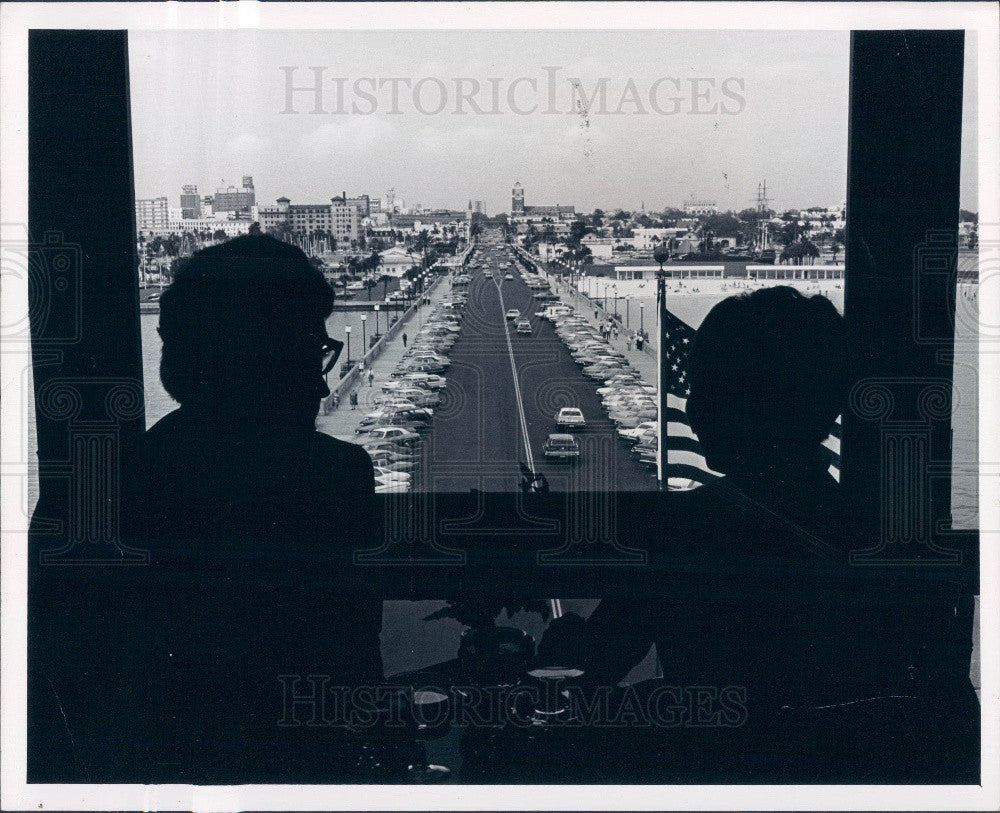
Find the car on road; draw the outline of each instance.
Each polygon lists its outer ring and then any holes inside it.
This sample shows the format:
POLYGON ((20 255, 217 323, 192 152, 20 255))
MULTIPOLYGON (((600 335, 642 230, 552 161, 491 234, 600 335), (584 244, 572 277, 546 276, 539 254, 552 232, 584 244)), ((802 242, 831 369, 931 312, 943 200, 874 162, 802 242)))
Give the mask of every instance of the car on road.
POLYGON ((410 482, 412 479, 412 475, 408 473, 390 469, 376 462, 373 465, 375 476, 384 480, 393 481, 410 482))
POLYGON ((442 376, 432 373, 415 371, 398 376, 405 382, 411 382, 416 385, 436 390, 446 386, 446 379, 442 376))
POLYGON ((374 492, 377 494, 398 493, 407 493, 410 489, 410 483, 405 481, 391 480, 376 476, 374 492))
POLYGON ((578 460, 581 454, 579 444, 571 434, 554 433, 549 435, 543 446, 543 454, 546 459, 570 462, 574 462, 578 460))
POLYGON ((369 455, 375 466, 389 471, 398 472, 408 472, 416 467, 416 460, 393 460, 385 450, 370 450, 369 455))
POLYGON ((573 313, 573 309, 569 306, 563 305, 549 305, 536 313, 537 316, 548 319, 556 319, 561 316, 568 316, 573 313))
POLYGON ((369 436, 373 441, 382 440, 388 440, 400 445, 412 445, 417 442, 420 438, 419 434, 414 431, 398 426, 380 426, 371 430, 369 436))
POLYGON ((513 308, 506 310, 505 316, 507 320, 517 320, 520 316, 520 310, 513 308))
POLYGON ((524 335, 531 335, 533 332, 530 321, 523 319, 517 321, 516 326, 516 333, 524 335))
POLYGON ((512 281, 514 278, 512 274, 507 272, 504 276, 504 280, 507 281, 512 281))
POLYGON ((574 407, 562 407, 556 415, 556 424, 558 428, 567 430, 574 429, 582 429, 586 427, 586 421, 581 409, 574 407))
POLYGON ((654 421, 644 421, 631 428, 619 428, 618 433, 621 438, 627 441, 633 442, 639 442, 647 431, 651 431, 655 433, 657 429, 657 423, 654 421))
POLYGON ((393 377, 402 377, 411 373, 419 372, 426 373, 439 373, 445 371, 445 365, 428 360, 416 360, 412 361, 404 361, 392 374, 393 377))

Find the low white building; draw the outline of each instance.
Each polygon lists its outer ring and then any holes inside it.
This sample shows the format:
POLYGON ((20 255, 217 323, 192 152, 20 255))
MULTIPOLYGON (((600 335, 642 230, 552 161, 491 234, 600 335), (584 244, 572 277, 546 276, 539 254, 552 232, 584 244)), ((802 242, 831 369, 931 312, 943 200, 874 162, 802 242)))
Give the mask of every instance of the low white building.
POLYGON ((612 259, 615 239, 608 237, 599 237, 589 234, 580 239, 581 245, 586 247, 590 250, 592 258, 599 259, 612 259))
POLYGON ((400 246, 394 246, 379 253, 382 261, 378 271, 398 278, 415 266, 419 266, 421 261, 419 254, 411 252, 400 246))
POLYGON ((639 250, 651 250, 671 239, 685 235, 690 230, 686 227, 662 227, 658 228, 634 228, 632 238, 621 238, 621 242, 627 242, 639 250))
POLYGON ((252 221, 248 220, 239 220, 224 218, 179 218, 168 220, 162 227, 153 229, 141 229, 140 232, 154 235, 165 236, 171 234, 181 234, 185 232, 201 232, 205 231, 213 233, 221 230, 229 238, 248 234, 252 221))

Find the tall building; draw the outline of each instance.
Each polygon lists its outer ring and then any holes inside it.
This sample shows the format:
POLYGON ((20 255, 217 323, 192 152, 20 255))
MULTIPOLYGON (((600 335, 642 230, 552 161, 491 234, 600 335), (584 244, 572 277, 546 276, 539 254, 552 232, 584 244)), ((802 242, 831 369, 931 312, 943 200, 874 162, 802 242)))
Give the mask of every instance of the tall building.
POLYGON ((135 199, 135 205, 136 227, 138 232, 153 232, 166 230, 169 219, 169 209, 166 195, 151 199, 135 199))
POLYGON ((524 189, 518 181, 512 189, 511 214, 512 219, 517 220, 521 219, 528 220, 547 218, 555 220, 572 219, 575 215, 575 206, 551 205, 543 205, 529 206, 525 204, 524 189))
POLYGON ((258 212, 260 225, 263 231, 273 231, 287 226, 294 234, 308 235, 319 230, 331 234, 338 243, 349 243, 358 238, 360 219, 356 204, 347 202, 341 197, 336 197, 326 204, 292 204, 288 198, 280 197, 274 207, 261 207, 258 212))
POLYGON ((255 193, 252 176, 243 176, 241 188, 231 186, 217 189, 212 201, 212 212, 244 212, 248 214, 256 204, 255 193))
POLYGON ((181 216, 184 219, 196 219, 201 217, 202 211, 202 201, 198 194, 198 189, 196 185, 183 185, 180 198, 181 216))
POLYGON ((369 216, 372 210, 370 197, 366 194, 362 194, 355 197, 347 197, 344 191, 343 196, 344 201, 349 205, 354 205, 358 212, 359 220, 369 216))
POLYGON ((516 182, 512 190, 511 214, 513 218, 524 214, 525 210, 524 197, 524 191, 520 182, 516 182))

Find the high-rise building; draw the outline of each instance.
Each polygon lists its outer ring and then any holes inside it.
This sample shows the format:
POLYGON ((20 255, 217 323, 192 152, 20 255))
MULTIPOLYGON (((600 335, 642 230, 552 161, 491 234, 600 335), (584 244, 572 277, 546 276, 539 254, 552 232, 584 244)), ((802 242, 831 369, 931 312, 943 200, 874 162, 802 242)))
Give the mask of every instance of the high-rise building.
POLYGON ((184 219, 196 219, 201 217, 202 209, 202 201, 198 194, 198 190, 196 185, 183 185, 180 198, 181 216, 184 219))
POLYGON ((243 212, 248 214, 256 202, 252 176, 243 176, 241 188, 231 186, 217 189, 212 201, 212 212, 243 212))
POLYGON ((355 206, 358 211, 359 220, 371 215, 371 198, 366 194, 359 195, 355 197, 348 197, 343 193, 344 200, 347 204, 355 206))
POLYGON ((261 229, 265 232, 287 227, 294 233, 308 236, 316 232, 324 232, 330 234, 339 243, 349 243, 358 238, 360 219, 357 207, 354 203, 345 202, 342 197, 336 197, 326 204, 292 204, 288 198, 278 198, 274 207, 261 207, 258 212, 261 229))
POLYGON ((524 189, 518 181, 512 189, 511 208, 511 220, 520 228, 545 221, 546 225, 572 220, 575 216, 575 206, 558 205, 525 205, 524 189))
POLYGON ((511 215, 516 217, 524 214, 525 205, 524 204, 524 190, 522 186, 519 182, 516 182, 512 190, 511 215))
POLYGON ((136 228, 138 232, 154 232, 166 229, 169 218, 169 209, 166 195, 151 199, 135 199, 136 228))

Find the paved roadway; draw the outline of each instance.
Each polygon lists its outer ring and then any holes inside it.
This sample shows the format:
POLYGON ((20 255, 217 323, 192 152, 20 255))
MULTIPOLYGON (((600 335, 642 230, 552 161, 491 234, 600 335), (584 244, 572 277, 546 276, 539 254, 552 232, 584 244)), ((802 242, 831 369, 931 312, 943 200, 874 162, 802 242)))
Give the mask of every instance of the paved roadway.
POLYGON ((516 490, 520 481, 518 462, 527 462, 546 475, 552 490, 627 491, 656 489, 653 472, 641 466, 617 437, 614 424, 608 419, 595 388, 599 385, 585 377, 549 321, 534 315, 541 307, 512 265, 497 272, 500 277, 509 269, 515 277, 498 284, 480 269, 472 272, 468 301, 459 337, 449 353, 450 360, 443 403, 437 408, 426 446, 428 482, 422 487, 436 491, 466 491, 473 487, 492 492, 516 490), (578 406, 587 420, 587 430, 576 434, 583 454, 576 464, 547 462, 541 452, 548 434, 557 431, 553 418, 561 406, 578 406), (509 308, 516 308, 532 323, 533 335, 518 335, 503 314, 509 308))

